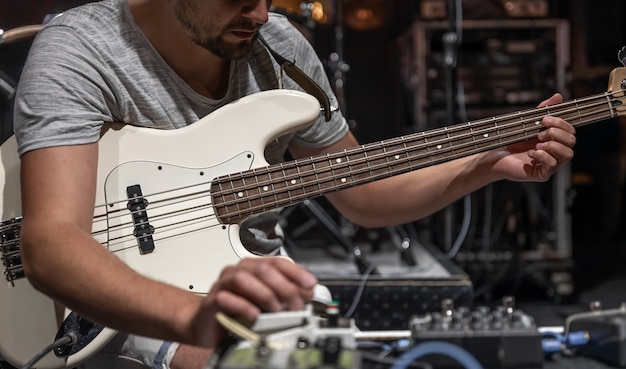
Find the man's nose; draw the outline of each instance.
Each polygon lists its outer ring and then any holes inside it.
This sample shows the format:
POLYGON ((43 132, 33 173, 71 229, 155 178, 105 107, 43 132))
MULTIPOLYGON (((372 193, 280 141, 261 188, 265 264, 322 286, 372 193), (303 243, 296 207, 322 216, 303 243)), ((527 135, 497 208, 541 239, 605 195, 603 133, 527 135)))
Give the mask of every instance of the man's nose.
POLYGON ((253 0, 248 5, 243 8, 242 13, 244 16, 253 20, 257 23, 262 24, 266 23, 268 20, 268 13, 270 1, 266 0, 253 0))

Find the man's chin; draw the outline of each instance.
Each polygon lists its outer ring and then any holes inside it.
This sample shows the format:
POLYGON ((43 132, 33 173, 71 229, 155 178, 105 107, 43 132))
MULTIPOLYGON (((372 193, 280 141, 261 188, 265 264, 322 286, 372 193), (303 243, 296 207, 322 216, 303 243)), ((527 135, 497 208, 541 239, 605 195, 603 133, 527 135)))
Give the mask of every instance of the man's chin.
POLYGON ((256 39, 256 37, 252 38, 254 39, 242 41, 236 44, 227 45, 219 51, 222 55, 218 54, 218 56, 229 59, 238 59, 243 57, 250 53, 251 48, 252 50, 253 43, 256 39))
POLYGON ((252 47, 252 40, 241 41, 237 43, 233 43, 229 44, 223 42, 217 43, 212 42, 210 43, 203 43, 196 40, 196 44, 201 47, 215 55, 221 58, 226 59, 237 59, 242 57, 248 54, 252 47))

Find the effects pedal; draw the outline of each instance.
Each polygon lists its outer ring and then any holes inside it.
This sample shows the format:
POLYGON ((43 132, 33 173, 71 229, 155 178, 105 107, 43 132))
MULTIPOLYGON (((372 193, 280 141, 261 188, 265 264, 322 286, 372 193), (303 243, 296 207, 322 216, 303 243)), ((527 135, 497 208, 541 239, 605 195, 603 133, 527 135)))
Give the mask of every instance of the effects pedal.
POLYGON ((261 314, 257 320, 249 324, 244 324, 247 333, 240 335, 243 339, 226 351, 220 360, 217 368, 224 369, 360 369, 360 357, 356 348, 355 334, 357 329, 353 320, 340 317, 338 306, 330 304, 321 315, 314 312, 312 305, 308 305, 305 310, 261 314))
MULTIPOLYGON (((485 306, 478 307, 472 310, 466 307, 453 308, 452 300, 442 300, 442 311, 415 316, 410 321, 411 338, 414 344, 430 341, 442 341, 457 345, 470 353, 487 369, 526 368, 542 367, 544 359, 544 354, 541 341, 541 336, 535 324, 534 318, 513 307, 513 297, 504 297, 502 305, 492 309, 485 306)), ((437 355, 432 357, 427 360, 438 367, 459 367, 457 363, 446 357, 437 355)))

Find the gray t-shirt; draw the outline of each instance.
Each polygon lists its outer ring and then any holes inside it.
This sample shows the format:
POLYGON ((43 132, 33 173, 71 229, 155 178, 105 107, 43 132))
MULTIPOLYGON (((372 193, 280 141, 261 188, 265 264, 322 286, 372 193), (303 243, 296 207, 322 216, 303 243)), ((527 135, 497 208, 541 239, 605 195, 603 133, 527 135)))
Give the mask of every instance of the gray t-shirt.
MULTIPOLYGON (((99 139, 101 126, 105 122, 119 122, 161 129, 175 129, 191 124, 218 108, 244 96, 260 91, 278 88, 277 65, 263 45, 257 41, 247 57, 232 62, 228 90, 224 98, 213 100, 198 94, 177 75, 151 45, 136 24, 125 0, 104 0, 69 10, 46 26, 36 38, 23 70, 16 98, 14 127, 20 154, 39 148, 62 145, 93 143, 99 139)), ((322 65, 309 42, 281 15, 271 13, 269 22, 262 27, 262 34, 272 48, 288 60, 292 61, 319 84, 330 97, 332 106, 338 106, 322 65)), ((328 123, 321 117, 310 127, 302 131, 287 135, 272 143, 266 153, 269 163, 280 161, 291 138, 303 146, 320 147, 334 143, 344 136, 348 129, 345 119, 337 112, 328 123)), ((303 90, 286 75, 283 79, 283 88, 303 90)))

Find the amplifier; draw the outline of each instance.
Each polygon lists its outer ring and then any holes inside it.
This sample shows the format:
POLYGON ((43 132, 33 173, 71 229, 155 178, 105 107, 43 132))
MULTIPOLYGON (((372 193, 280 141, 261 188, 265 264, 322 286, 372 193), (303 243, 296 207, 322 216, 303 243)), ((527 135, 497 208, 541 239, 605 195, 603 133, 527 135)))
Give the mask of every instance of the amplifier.
POLYGON ((341 313, 345 315, 353 305, 357 307, 351 315, 361 330, 402 330, 407 329, 409 320, 412 315, 432 311, 440 306, 442 299, 453 299, 457 305, 469 306, 472 302, 473 294, 472 284, 469 279, 451 277, 438 279, 434 278, 396 278, 380 276, 373 276, 366 281, 361 291, 362 282, 358 277, 346 278, 320 279, 320 282, 328 287, 334 299, 340 301, 341 313))
POLYGON ((548 17, 549 13, 549 5, 547 0, 504 0, 502 2, 507 15, 511 18, 541 18, 548 17))
MULTIPOLYGON (((466 13, 464 18, 479 19, 521 18, 547 18, 550 14, 550 5, 548 0, 494 0, 486 1, 464 1, 463 8, 463 12, 466 13)), ((423 0, 420 4, 420 18, 426 20, 434 20, 445 19, 447 16, 447 8, 449 1, 445 0, 423 0)))
POLYGON ((366 251, 365 255, 371 264, 376 267, 376 274, 359 273, 358 269, 350 259, 342 261, 327 257, 303 256, 302 249, 293 259, 314 273, 320 282, 330 290, 333 299, 339 302, 340 311, 343 316, 354 318, 357 326, 360 330, 407 330, 411 316, 425 313, 440 309, 441 301, 447 299, 454 301, 455 306, 471 306, 473 299, 473 286, 469 277, 450 261, 438 257, 438 252, 433 248, 413 242, 411 249, 416 265, 403 265, 400 251, 396 247, 386 248, 373 252, 366 251))

